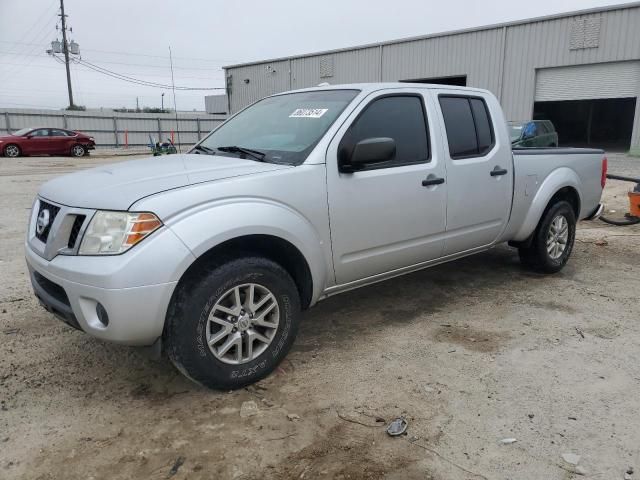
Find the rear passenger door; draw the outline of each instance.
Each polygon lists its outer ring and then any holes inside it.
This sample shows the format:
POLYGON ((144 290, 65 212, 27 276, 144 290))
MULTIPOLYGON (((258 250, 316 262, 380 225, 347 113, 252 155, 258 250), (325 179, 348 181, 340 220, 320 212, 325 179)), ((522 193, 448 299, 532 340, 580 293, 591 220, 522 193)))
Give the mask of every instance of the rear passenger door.
POLYGON ((50 129, 49 131, 51 152, 49 153, 65 154, 69 153, 73 142, 73 138, 69 136, 67 132, 63 130, 57 129, 50 129))
POLYGON ((494 126, 505 124, 501 114, 498 118, 492 119, 487 102, 492 102, 493 111, 500 111, 497 101, 490 96, 474 95, 460 95, 457 91, 437 93, 437 100, 440 106, 447 156, 447 224, 444 250, 446 256, 493 244, 505 227, 512 204, 513 168, 511 149, 507 139, 497 138, 494 126))

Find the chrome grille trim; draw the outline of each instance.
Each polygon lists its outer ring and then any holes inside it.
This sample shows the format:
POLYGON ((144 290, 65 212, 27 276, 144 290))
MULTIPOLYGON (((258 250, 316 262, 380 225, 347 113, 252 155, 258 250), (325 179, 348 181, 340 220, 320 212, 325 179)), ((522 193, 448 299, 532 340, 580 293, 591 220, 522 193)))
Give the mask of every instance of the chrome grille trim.
POLYGON ((27 242, 36 253, 47 260, 51 260, 58 255, 77 255, 83 235, 90 221, 94 214, 95 210, 70 207, 53 202, 49 199, 37 198, 33 206, 27 237, 27 242), (59 209, 52 221, 44 241, 36 232, 37 217, 44 203, 59 209), (73 231, 76 241, 70 247, 70 240, 73 231), (84 217, 82 224, 78 225, 76 221, 80 217, 84 217))

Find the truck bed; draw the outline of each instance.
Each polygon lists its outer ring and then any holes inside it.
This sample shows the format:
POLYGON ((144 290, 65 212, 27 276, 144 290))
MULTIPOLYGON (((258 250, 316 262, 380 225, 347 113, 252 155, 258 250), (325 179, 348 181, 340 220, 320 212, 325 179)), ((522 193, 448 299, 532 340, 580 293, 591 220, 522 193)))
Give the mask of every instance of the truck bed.
POLYGON ((522 242, 532 233, 542 212, 537 211, 545 208, 547 202, 543 204, 535 199, 544 194, 545 183, 559 180, 568 187, 574 187, 580 197, 580 206, 579 219, 587 218, 598 207, 602 190, 601 180, 602 174, 602 162, 605 157, 605 151, 597 149, 573 148, 514 148, 513 152, 514 172, 514 191, 510 221, 503 238, 522 242))

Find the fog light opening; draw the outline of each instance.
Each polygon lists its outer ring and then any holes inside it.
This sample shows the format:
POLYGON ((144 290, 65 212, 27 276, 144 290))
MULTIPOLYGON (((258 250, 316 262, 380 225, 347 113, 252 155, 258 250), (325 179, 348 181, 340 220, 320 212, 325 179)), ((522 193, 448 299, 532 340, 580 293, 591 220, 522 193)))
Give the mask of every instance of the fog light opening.
POLYGON ((97 303, 96 308, 96 313, 99 320, 105 327, 108 326, 109 322, 109 318, 106 310, 101 303, 97 303))

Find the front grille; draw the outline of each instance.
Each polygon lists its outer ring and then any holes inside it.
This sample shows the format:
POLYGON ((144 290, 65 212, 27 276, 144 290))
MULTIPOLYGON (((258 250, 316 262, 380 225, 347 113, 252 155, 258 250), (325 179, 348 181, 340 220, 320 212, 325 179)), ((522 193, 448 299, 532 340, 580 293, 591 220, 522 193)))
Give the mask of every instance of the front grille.
POLYGON ((39 286, 48 294, 56 300, 65 305, 70 307, 70 302, 66 293, 63 287, 55 283, 43 276, 37 272, 34 272, 33 275, 39 286))
POLYGON ((41 200, 39 205, 38 218, 44 210, 48 210, 49 214, 49 220, 47 224, 44 229, 40 233, 36 228, 36 238, 37 238, 44 243, 46 243, 53 223, 57 215, 60 210, 60 207, 53 205, 41 200))
POLYGON ((68 248, 73 249, 75 246, 79 234, 86 217, 85 215, 77 215, 72 226, 68 242, 68 248))

